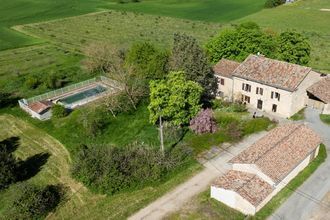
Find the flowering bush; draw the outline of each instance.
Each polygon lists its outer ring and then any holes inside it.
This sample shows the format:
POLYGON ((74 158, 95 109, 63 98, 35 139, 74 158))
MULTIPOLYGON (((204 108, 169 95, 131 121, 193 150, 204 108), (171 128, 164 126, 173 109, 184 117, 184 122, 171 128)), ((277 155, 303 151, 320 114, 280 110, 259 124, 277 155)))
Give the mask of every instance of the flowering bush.
POLYGON ((211 133, 215 133, 217 130, 217 125, 215 121, 215 119, 213 115, 213 111, 210 109, 204 109, 200 111, 195 118, 190 121, 190 129, 196 133, 197 134, 211 133))

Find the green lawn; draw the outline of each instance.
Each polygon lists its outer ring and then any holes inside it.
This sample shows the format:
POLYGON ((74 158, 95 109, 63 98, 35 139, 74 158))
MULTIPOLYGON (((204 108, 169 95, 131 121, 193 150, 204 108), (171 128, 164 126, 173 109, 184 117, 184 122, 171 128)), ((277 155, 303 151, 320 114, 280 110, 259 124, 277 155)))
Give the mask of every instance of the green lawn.
POLYGON ((302 109, 298 112, 289 118, 290 120, 295 121, 303 120, 305 118, 304 111, 305 113, 305 108, 302 109))
MULTIPOLYGON (((68 188, 66 198, 58 207, 47 219, 117 219, 127 219, 127 217, 153 201, 190 177, 200 170, 201 166, 193 161, 185 167, 172 174, 172 176, 160 183, 142 189, 129 192, 125 192, 111 196, 96 194, 92 193, 70 177, 70 167, 71 159, 69 153, 62 144, 42 130, 22 120, 10 115, 2 114, 0 117, 0 141, 13 136, 20 138, 20 145, 15 152, 15 155, 24 160, 28 157, 41 153, 47 152, 51 154, 45 165, 42 166, 41 171, 27 181, 40 185, 63 183, 68 188)), ((2 213, 7 208, 8 200, 14 192, 15 186, 13 185, 7 189, 0 191, 0 219, 3 219, 2 213)))
POLYGON ((165 16, 174 17, 193 20, 200 20, 205 21, 218 22, 222 23, 231 21, 248 15, 256 12, 262 9, 264 5, 264 0, 202 0, 204 1, 198 0, 143 0, 139 3, 119 4, 114 4, 109 6, 109 8, 119 10, 128 11, 165 16))
POLYGON ((266 29, 270 28, 277 31, 294 30, 302 33, 309 38, 311 44, 312 50, 310 66, 317 70, 330 73, 330 64, 328 61, 330 58, 330 30, 329 26, 330 16, 330 12, 320 11, 320 9, 330 9, 330 1, 326 0, 300 0, 293 4, 285 5, 272 9, 265 9, 261 11, 238 20, 235 22, 254 21, 266 29))
POLYGON ((320 117, 321 120, 325 123, 329 125, 330 125, 330 115, 326 114, 321 114, 320 117))
POLYGON ((273 197, 271 201, 266 204, 255 216, 245 216, 241 213, 236 210, 230 208, 222 203, 210 198, 210 194, 208 190, 202 193, 197 196, 178 211, 174 213, 167 217, 168 220, 185 219, 227 219, 234 220, 253 219, 257 220, 266 219, 292 194, 293 194, 296 189, 324 162, 327 156, 325 145, 321 145, 319 153, 317 157, 303 170, 292 180, 290 181, 286 187, 281 190, 278 194, 273 197))
POLYGON ((34 46, 4 51, 0 51, 0 90, 6 92, 15 94, 17 96, 26 98, 35 95, 51 90, 46 88, 42 83, 35 89, 28 88, 25 84, 26 78, 41 78, 46 79, 49 73, 54 72, 60 72, 65 76, 67 83, 70 83, 84 80, 93 77, 81 71, 80 65, 81 55, 73 54, 66 50, 50 45, 43 44, 34 46))

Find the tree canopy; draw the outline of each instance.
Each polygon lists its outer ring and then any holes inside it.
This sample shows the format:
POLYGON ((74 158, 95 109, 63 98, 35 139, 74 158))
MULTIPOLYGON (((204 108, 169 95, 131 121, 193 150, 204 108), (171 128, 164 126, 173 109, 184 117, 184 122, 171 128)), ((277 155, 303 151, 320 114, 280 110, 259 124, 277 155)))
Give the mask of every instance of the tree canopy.
POLYGON ((160 116, 166 121, 178 126, 188 124, 193 117, 198 113, 201 107, 200 101, 203 90, 201 86, 197 83, 186 79, 185 74, 182 70, 177 72, 170 72, 170 73, 165 80, 156 80, 150 82, 150 103, 148 107, 150 114, 150 120, 152 123, 156 123, 160 116))
POLYGON ((146 42, 141 43, 137 43, 132 46, 129 50, 126 56, 126 62, 134 66, 135 71, 142 76, 148 80, 157 79, 163 79, 168 71, 168 61, 169 57, 168 53, 157 48, 153 44, 146 42))
POLYGON ((187 80, 190 80, 199 83, 204 89, 204 95, 207 98, 211 98, 216 94, 217 84, 216 79, 214 75, 207 56, 204 51, 200 46, 195 38, 188 36, 184 34, 174 34, 174 43, 172 52, 170 60, 170 69, 173 71, 184 71, 187 80))
POLYGON ((277 59, 297 64, 306 65, 310 59, 310 46, 308 41, 301 34, 294 32, 284 32, 278 35, 276 33, 263 31, 258 25, 252 22, 248 22, 240 25, 235 28, 228 29, 221 31, 218 35, 213 38, 206 44, 206 48, 212 63, 218 62, 222 58, 226 58, 238 61, 242 61, 250 54, 255 54, 260 53, 269 58, 277 59))

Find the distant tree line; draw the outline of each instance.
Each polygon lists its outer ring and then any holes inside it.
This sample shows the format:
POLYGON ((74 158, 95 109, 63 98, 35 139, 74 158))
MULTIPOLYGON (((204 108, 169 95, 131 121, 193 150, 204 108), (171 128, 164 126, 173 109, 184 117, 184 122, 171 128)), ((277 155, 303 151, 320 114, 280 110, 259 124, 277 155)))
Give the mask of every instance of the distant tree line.
POLYGON ((286 31, 279 34, 275 32, 267 30, 265 31, 260 28, 256 23, 248 22, 237 26, 238 27, 223 30, 206 44, 206 49, 211 60, 214 63, 218 62, 221 58, 226 58, 238 61, 242 61, 250 54, 254 54, 261 53, 267 57, 301 65, 307 65, 310 59, 311 48, 307 39, 299 33, 292 31, 286 31))

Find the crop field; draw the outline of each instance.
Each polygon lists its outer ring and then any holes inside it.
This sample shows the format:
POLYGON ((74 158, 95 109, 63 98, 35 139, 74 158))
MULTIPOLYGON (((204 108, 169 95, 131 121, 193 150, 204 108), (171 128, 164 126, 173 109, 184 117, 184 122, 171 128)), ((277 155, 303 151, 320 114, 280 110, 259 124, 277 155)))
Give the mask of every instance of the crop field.
POLYGON ((48 22, 15 27, 15 28, 28 34, 32 34, 56 43, 58 46, 67 47, 80 50, 83 46, 96 41, 106 41, 113 45, 128 46, 134 42, 141 41, 150 41, 161 46, 170 46, 174 33, 185 33, 194 36, 203 43, 220 30, 221 26, 220 24, 195 21, 156 16, 127 12, 109 11, 64 19, 48 22))
POLYGON ((270 28, 277 31, 294 30, 302 33, 309 38, 311 44, 312 50, 310 66, 317 70, 330 73, 330 61, 329 63, 330 55, 330 11, 325 11, 321 9, 330 9, 330 1, 326 0, 302 0, 290 5, 284 5, 274 9, 265 9, 259 12, 243 18, 236 22, 250 21, 254 21, 266 29, 270 28))
POLYGON ((109 8, 117 10, 128 11, 165 16, 174 17, 193 20, 200 20, 205 21, 218 22, 222 23, 231 21, 248 15, 257 12, 263 8, 265 1, 261 0, 202 0, 204 1, 198 0, 144 0, 139 3, 119 4, 115 4, 109 5, 109 8))
POLYGON ((89 76, 81 74, 80 64, 81 56, 76 54, 70 53, 69 51, 50 45, 36 45, 38 46, 25 47, 17 49, 2 51, 0 51, 0 87, 2 91, 9 92, 21 97, 25 97, 38 94, 48 90, 42 86, 36 89, 33 89, 25 87, 24 83, 27 77, 34 76, 34 77, 47 75, 51 72, 58 71, 65 73, 68 79, 75 81, 82 80, 89 76))
MULTIPOLYGON (((24 160, 29 157, 41 153, 49 153, 50 155, 47 161, 42 167, 39 173, 28 180, 30 182, 41 185, 62 183, 68 188, 66 198, 59 206, 47 219, 125 219, 131 214, 136 211, 174 187, 181 182, 188 178, 200 169, 199 164, 193 164, 178 175, 174 175, 171 179, 161 184, 144 188, 138 191, 126 192, 111 196, 93 194, 80 184, 70 178, 70 165, 71 161, 69 153, 63 145, 43 131, 30 125, 22 120, 18 119, 10 115, 4 114, 0 116, 0 141, 12 137, 18 137, 20 145, 15 152, 16 156, 24 160)), ((6 200, 10 197, 12 186, 8 189, 0 192, 0 220, 1 218, 1 213, 6 206, 6 200)))

